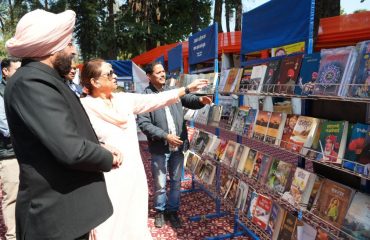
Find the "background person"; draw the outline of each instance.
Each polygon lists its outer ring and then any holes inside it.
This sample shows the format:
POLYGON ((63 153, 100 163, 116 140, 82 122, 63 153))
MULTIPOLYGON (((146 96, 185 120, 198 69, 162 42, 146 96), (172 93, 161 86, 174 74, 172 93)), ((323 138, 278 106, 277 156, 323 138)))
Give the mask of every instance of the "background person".
MULTIPOLYGON (((95 229, 91 237, 97 240, 139 240, 152 239, 147 225, 148 217, 148 191, 147 180, 139 148, 135 115, 146 112, 153 111, 178 102, 181 96, 185 94, 185 88, 177 89, 159 94, 146 95, 120 92, 114 93, 112 92, 117 89, 117 81, 111 65, 100 59, 96 59, 86 63, 83 68, 81 76, 81 82, 84 88, 88 89, 88 95, 80 100, 84 107, 100 140, 119 149, 124 156, 124 161, 120 169, 104 174, 107 185, 108 193, 113 204, 114 212, 112 216, 106 221, 95 229)), ((199 90, 198 88, 205 85, 208 81, 202 80, 193 83, 188 86, 191 91, 199 90)))
POLYGON ((66 78, 66 83, 69 87, 76 95, 76 96, 80 97, 82 93, 82 87, 74 82, 73 80, 77 77, 79 77, 79 76, 75 74, 78 74, 77 68, 74 63, 73 63, 71 68, 68 74, 64 75, 65 80, 66 78))
POLYGON ((122 160, 119 152, 112 148, 106 149, 100 145, 89 120, 79 100, 64 82, 63 76, 70 71, 72 60, 76 52, 71 40, 75 22, 75 13, 70 10, 57 14, 41 10, 35 10, 24 15, 17 24, 15 36, 6 42, 6 47, 10 55, 23 58, 22 65, 13 76, 5 91, 5 107, 14 149, 20 166, 20 180, 16 208, 16 223, 17 239, 27 240, 29 239, 46 240, 87 239, 89 231, 107 219, 113 212, 112 206, 107 193, 103 172, 119 166, 122 160))
POLYGON ((14 58, 5 58, 1 61, 2 81, 0 84, 0 156, 0 179, 2 194, 3 192, 1 205, 2 209, 4 223, 6 227, 5 239, 16 239, 15 211, 16 201, 19 183, 19 166, 11 142, 9 129, 4 106, 4 92, 8 79, 14 74, 21 64, 20 59, 14 58))
MULTIPOLYGON (((181 222, 178 216, 178 212, 180 204, 180 198, 181 176, 183 168, 184 156, 183 152, 184 148, 184 144, 188 145, 187 131, 184 119, 183 106, 192 109, 201 109, 205 104, 209 104, 213 101, 208 97, 199 97, 186 91, 186 95, 182 97, 180 101, 173 105, 153 112, 138 115, 138 125, 148 139, 149 148, 152 158, 152 173, 154 181, 155 194, 154 198, 154 207, 157 212, 155 218, 155 226, 159 228, 165 224, 165 214, 171 223, 172 227, 177 228, 181 227, 181 222), (170 179, 170 190, 168 200, 166 194, 166 178, 168 172, 170 179)), ((170 89, 164 88, 166 76, 162 63, 155 63, 152 65, 148 65, 145 70, 148 78, 150 82, 149 86, 145 88, 144 93, 149 94, 162 92, 170 89)))

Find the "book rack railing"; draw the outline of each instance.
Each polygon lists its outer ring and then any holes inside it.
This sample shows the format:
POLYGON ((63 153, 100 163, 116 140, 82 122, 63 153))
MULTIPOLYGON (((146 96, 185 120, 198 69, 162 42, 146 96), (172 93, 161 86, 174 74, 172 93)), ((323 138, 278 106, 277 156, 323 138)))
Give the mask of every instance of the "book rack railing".
MULTIPOLYGON (((303 207, 296 204, 292 204, 285 199, 282 195, 267 188, 264 184, 253 178, 251 178, 231 167, 223 164, 218 160, 207 155, 202 155, 202 159, 212 161, 213 163, 221 166, 221 170, 225 170, 232 176, 244 181, 250 188, 247 202, 250 202, 250 194, 253 190, 258 193, 270 197, 275 202, 301 220, 315 228, 328 235, 333 239, 354 239, 354 238, 329 222, 321 218, 313 213, 316 206, 312 205, 312 211, 308 211, 303 207)), ((271 237, 262 229, 250 220, 246 215, 247 210, 246 208, 243 212, 238 209, 235 209, 235 203, 231 202, 222 195, 218 195, 218 197, 221 201, 222 205, 227 212, 231 212, 236 211, 239 219, 261 239, 270 239, 271 237)), ((216 196, 217 196, 217 192, 212 192, 216 196)), ((203 186, 211 186, 207 184, 203 186)), ((198 180, 202 183, 201 179, 198 180)))
MULTIPOLYGON (((337 158, 341 160, 342 164, 336 164, 329 162, 320 161, 315 158, 309 156, 316 156, 323 153, 316 150, 302 146, 300 152, 298 152, 292 151, 292 150, 280 147, 280 145, 271 144, 261 140, 256 139, 251 137, 249 132, 242 134, 242 144, 253 148, 257 150, 265 153, 281 160, 292 163, 297 163, 297 157, 301 157, 304 158, 312 163, 314 162, 340 171, 366 180, 370 180, 370 177, 367 168, 367 166, 362 164, 345 159, 336 157, 336 156, 325 155, 325 157, 329 158, 337 158), (306 152, 311 154, 305 155, 301 153, 302 152, 306 152)), ((220 138, 231 139, 235 139, 239 134, 226 129, 220 129, 220 138), (232 135, 229 138, 228 135, 232 135)), ((215 132, 216 127, 208 126, 210 125, 203 126, 202 124, 194 123, 195 127, 199 128, 211 133, 215 132)), ((277 139, 279 143, 285 143, 291 145, 293 144, 291 142, 287 142, 281 139, 277 139)), ((308 166, 306 169, 312 171, 312 168, 308 166)))
POLYGON ((258 86, 253 84, 242 87, 244 88, 239 88, 239 91, 227 92, 219 90, 218 93, 225 95, 229 94, 242 95, 247 95, 264 96, 296 98, 309 99, 316 100, 320 99, 325 100, 348 101, 353 102, 357 102, 370 103, 370 85, 362 84, 334 84, 326 85, 318 83, 310 83, 302 86, 289 84, 264 84, 261 90, 258 92, 258 86), (300 94, 295 94, 295 89, 299 88, 303 92, 300 94), (341 96, 340 92, 345 93, 344 96, 341 96))

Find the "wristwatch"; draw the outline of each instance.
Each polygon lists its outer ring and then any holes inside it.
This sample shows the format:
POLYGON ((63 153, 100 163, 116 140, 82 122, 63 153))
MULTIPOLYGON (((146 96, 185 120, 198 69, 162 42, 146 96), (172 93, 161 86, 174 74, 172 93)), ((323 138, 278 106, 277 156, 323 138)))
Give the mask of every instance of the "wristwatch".
POLYGON ((190 93, 190 89, 187 87, 185 87, 185 94, 189 94, 190 93))

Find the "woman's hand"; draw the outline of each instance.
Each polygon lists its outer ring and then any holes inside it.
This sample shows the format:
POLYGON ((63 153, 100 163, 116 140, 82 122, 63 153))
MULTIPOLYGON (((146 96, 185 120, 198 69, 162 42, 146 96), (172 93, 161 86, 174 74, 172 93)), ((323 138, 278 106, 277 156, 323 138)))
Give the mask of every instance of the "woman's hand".
POLYGON ((188 85, 187 84, 187 88, 191 91, 189 92, 194 92, 208 85, 209 82, 208 79, 197 79, 188 85))
POLYGON ((102 146, 112 153, 113 157, 112 168, 115 169, 120 167, 122 163, 123 159, 123 157, 120 151, 114 147, 113 147, 109 145, 104 144, 100 145, 102 146))

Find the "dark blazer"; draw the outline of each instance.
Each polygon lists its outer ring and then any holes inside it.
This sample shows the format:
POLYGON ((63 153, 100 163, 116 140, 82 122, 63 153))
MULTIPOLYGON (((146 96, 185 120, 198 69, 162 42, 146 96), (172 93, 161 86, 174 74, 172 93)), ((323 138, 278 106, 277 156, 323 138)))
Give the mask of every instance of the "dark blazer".
POLYGON ((14 148, 20 167, 20 183, 16 206, 16 221, 17 239, 59 240, 74 239, 86 233, 107 219, 112 214, 113 209, 107 193, 104 177, 102 172, 111 170, 113 158, 110 152, 99 146, 98 140, 87 116, 79 100, 54 69, 40 62, 27 62, 22 65, 8 82, 5 92, 5 108, 14 148))
MULTIPOLYGON (((155 111, 138 115, 137 123, 139 127, 147 137, 148 141, 149 151, 152 153, 156 153, 160 154, 169 152, 169 148, 166 142, 166 137, 168 133, 168 128, 166 114, 164 108, 155 111)), ((169 108, 175 124, 177 134, 184 143, 178 150, 183 150, 184 146, 188 146, 188 137, 186 127, 186 123, 184 120, 183 106, 187 108, 194 109, 199 109, 205 106, 199 101, 199 97, 193 94, 187 94, 182 97, 180 102, 169 106, 169 108)), ((152 84, 148 84, 150 85, 144 89, 144 93, 148 94, 157 93, 159 92, 152 84)), ((168 88, 164 90, 174 89, 172 88, 168 88)))

